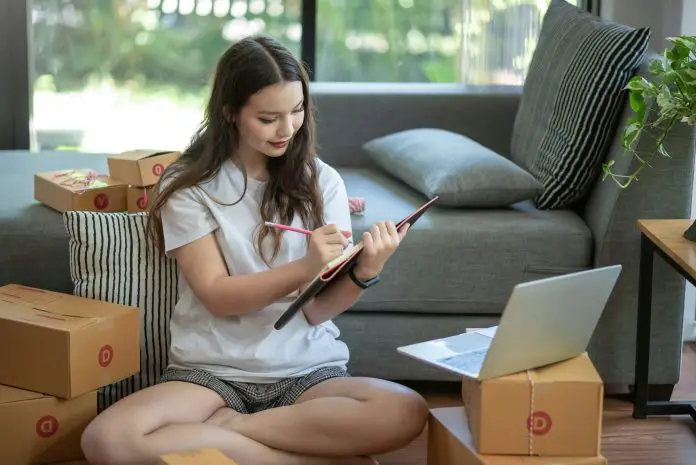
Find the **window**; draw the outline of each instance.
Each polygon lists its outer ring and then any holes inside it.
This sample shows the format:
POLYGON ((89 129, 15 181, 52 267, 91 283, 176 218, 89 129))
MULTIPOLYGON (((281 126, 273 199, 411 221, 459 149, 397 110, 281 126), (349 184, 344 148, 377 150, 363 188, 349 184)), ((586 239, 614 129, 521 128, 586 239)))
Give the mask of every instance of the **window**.
MULTIPOLYGON (((550 0, 341 0, 317 0, 317 36, 316 81, 443 82, 455 82, 470 85, 522 85, 540 30, 542 20, 550 0)), ((576 6, 578 0, 569 0, 576 6)))
POLYGON ((33 115, 38 148, 112 152, 144 147, 170 149, 185 146, 200 122, 209 82, 216 61, 230 43, 244 36, 264 32, 277 38, 299 55, 301 34, 301 0, 123 0, 88 2, 77 0, 32 0, 32 43, 34 75, 33 115))
MULTIPOLYGON (((170 149, 185 145, 199 123, 213 67, 223 50, 234 40, 255 33, 266 33, 282 41, 311 66, 312 80, 333 82, 460 83, 464 85, 522 85, 549 0, 116 0, 89 2, 82 0, 32 0, 25 12, 20 1, 0 2, 0 29, 8 31, 16 45, 0 48, 0 59, 5 65, 5 91, 11 99, 11 111, 1 115, 0 148, 27 148, 29 139, 38 150, 70 149, 111 152, 140 147, 170 149)), ((566 0, 585 7, 589 0, 566 0)))

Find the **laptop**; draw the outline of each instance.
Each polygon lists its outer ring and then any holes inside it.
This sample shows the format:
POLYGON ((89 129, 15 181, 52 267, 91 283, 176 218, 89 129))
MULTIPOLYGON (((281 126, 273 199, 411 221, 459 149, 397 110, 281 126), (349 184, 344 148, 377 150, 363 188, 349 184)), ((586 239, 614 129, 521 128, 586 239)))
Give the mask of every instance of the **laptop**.
POLYGON ((585 352, 621 271, 621 265, 611 265, 523 283, 515 285, 498 325, 449 337, 409 345, 397 348, 399 353, 458 375, 483 380, 494 378, 532 369, 573 358, 585 352))

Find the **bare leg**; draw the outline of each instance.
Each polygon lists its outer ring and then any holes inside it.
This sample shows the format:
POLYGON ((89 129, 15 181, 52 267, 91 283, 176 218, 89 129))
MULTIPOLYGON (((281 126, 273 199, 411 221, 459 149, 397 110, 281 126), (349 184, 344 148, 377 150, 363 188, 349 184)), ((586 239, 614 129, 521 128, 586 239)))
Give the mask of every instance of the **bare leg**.
POLYGON ((404 447, 417 437, 425 427, 428 414, 428 405, 422 397, 408 388, 385 381, 367 378, 334 378, 323 382, 305 392, 295 405, 276 408, 249 415, 231 416, 225 421, 217 420, 218 424, 268 446, 296 453, 329 456, 358 456, 382 454, 404 447))
POLYGON ((83 453, 91 465, 146 465, 159 463, 158 458, 167 453, 190 451, 206 447, 217 448, 241 465, 284 464, 331 465, 367 465, 373 463, 367 458, 342 458, 310 457, 277 450, 261 444, 238 433, 204 423, 208 418, 226 404, 214 391, 188 383, 171 382, 144 389, 125 398, 95 418, 85 431, 82 440, 83 453))

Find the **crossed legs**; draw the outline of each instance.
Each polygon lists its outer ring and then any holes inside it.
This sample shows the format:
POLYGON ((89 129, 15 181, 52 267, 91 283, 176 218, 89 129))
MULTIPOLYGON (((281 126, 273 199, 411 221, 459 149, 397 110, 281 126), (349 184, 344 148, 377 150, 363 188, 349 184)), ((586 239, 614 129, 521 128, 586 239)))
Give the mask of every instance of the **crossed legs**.
POLYGON ((368 465, 375 462, 367 456, 401 448, 419 435, 425 425, 428 410, 425 401, 414 392, 390 382, 364 378, 335 378, 323 382, 307 390, 294 405, 276 408, 249 415, 242 415, 227 408, 219 395, 206 388, 184 382, 168 382, 139 391, 123 399, 93 420, 84 433, 82 442, 84 454, 91 465, 144 465, 157 464, 159 455, 208 447, 218 448, 240 465, 304 464, 309 465, 368 465))
POLYGON ((210 418, 209 423, 237 433, 271 447, 300 454, 315 454, 327 456, 364 456, 381 454, 402 448, 416 438, 424 429, 429 409, 423 398, 411 390, 397 384, 377 379, 357 378, 331 378, 307 390, 294 405, 281 407, 247 415, 240 415, 230 409, 224 408, 219 410, 210 418))

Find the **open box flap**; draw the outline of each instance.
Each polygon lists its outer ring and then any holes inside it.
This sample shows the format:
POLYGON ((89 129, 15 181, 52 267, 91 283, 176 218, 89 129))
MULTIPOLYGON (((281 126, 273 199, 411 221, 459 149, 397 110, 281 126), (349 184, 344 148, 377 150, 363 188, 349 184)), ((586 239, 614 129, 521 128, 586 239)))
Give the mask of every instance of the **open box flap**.
POLYGON ((52 327, 58 329, 74 329, 95 323, 109 317, 128 311, 133 311, 130 307, 98 300, 85 298, 14 284, 0 287, 0 318, 35 323, 45 327, 52 327))
POLYGON ((112 155, 109 157, 113 159, 124 160, 128 160, 135 161, 144 159, 160 155, 175 153, 175 151, 167 150, 159 150, 141 149, 136 150, 128 151, 118 154, 112 155))

